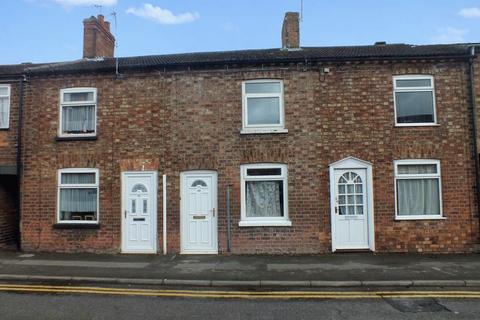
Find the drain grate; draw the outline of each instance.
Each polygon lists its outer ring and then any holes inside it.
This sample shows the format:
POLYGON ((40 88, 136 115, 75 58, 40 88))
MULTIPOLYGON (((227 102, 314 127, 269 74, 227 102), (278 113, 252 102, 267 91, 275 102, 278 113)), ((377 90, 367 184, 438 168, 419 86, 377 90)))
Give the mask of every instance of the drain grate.
POLYGON ((450 310, 433 298, 416 298, 412 299, 400 298, 385 298, 383 299, 393 307, 401 312, 406 313, 411 313, 434 312, 451 312, 450 310))

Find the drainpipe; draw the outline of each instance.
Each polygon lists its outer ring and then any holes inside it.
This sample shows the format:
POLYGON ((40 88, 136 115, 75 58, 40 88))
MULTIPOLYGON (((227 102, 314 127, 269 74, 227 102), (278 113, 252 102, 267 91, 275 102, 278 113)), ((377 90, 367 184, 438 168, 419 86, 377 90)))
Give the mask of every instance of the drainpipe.
POLYGON ((163 254, 166 255, 167 253, 167 177, 165 173, 163 176, 163 207, 162 205, 163 211, 163 233, 162 231, 163 237, 163 254))
POLYGON ((230 191, 231 185, 227 185, 226 194, 226 204, 227 224, 227 252, 230 253, 231 251, 231 217, 230 198, 230 191))
POLYGON ((17 187, 18 191, 17 196, 17 220, 16 218, 17 232, 16 236, 17 238, 17 248, 21 250, 20 222, 21 208, 21 185, 23 168, 22 167, 22 138, 23 120, 24 88, 24 84, 26 81, 26 77, 24 74, 19 82, 19 101, 18 112, 17 135, 17 148, 16 163, 17 183, 17 187))
MULTIPOLYGON (((469 66, 470 88, 470 100, 472 111, 473 124, 472 129, 473 141, 473 145, 475 164, 476 181, 477 213, 480 219, 480 163, 477 142, 477 117, 476 100, 475 77, 475 68, 474 64, 475 54, 475 46, 470 46, 469 66)), ((480 229, 480 222, 479 227, 480 229)))

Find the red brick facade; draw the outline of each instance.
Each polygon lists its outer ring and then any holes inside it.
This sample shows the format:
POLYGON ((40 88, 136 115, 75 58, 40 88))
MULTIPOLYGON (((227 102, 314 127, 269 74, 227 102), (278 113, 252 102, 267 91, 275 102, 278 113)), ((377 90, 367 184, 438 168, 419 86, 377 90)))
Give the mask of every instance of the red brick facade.
POLYGON ((0 248, 15 248, 17 243, 18 229, 18 184, 16 172, 17 143, 18 139, 18 126, 19 86, 18 77, 13 76, 2 81, 0 78, 0 86, 5 84, 10 86, 10 104, 9 127, 6 129, 0 129, 0 248))
MULTIPOLYGON (((218 242, 220 254, 226 252, 226 186, 232 184, 232 251, 239 254, 260 253, 331 253, 329 164, 349 156, 371 162, 373 167, 374 213, 376 252, 469 252, 474 250, 479 238, 479 224, 476 204, 471 115, 469 106, 468 65, 465 61, 444 60, 440 61, 389 61, 275 66, 262 70, 261 66, 250 66, 243 69, 128 73, 117 79, 114 74, 100 74, 33 76, 29 79, 26 96, 24 173, 22 190, 21 223, 22 249, 30 251, 82 252, 119 252, 121 248, 121 172, 127 170, 157 170, 168 177, 168 252, 180 252, 180 211, 179 176, 182 171, 201 169, 215 170, 218 174, 218 242), (240 164, 274 161, 287 164, 289 172, 288 185, 289 215, 292 227, 239 227, 240 211, 240 164), (393 161, 401 159, 437 159, 441 161, 444 220, 395 221, 395 208, 393 161), (100 173, 100 228, 92 230, 55 230, 57 198, 57 169, 75 167, 98 168, 100 173), (289 133, 242 135, 242 81, 250 79, 280 79, 284 80, 285 126, 289 133), (404 74, 429 74, 434 75, 438 126, 420 127, 395 127, 392 76, 404 74), (97 140, 88 141, 56 141, 59 122, 59 89, 71 87, 96 87, 98 94, 97 140), (330 67, 327 75, 320 72, 321 67, 330 67)), ((158 247, 162 249, 162 184, 159 178, 158 193, 158 247)))

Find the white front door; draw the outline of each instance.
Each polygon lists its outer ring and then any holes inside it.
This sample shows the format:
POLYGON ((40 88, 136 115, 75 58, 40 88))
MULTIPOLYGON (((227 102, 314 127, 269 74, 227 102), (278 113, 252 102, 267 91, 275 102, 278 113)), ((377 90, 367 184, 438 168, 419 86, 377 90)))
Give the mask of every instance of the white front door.
POLYGON ((333 189, 334 191, 333 197, 334 201, 334 228, 332 237, 335 237, 335 249, 369 249, 369 227, 368 223, 369 215, 369 198, 367 181, 367 169, 359 168, 354 169, 334 169, 333 189))
POLYGON ((157 176, 156 172, 124 172, 122 182, 123 195, 122 216, 122 252, 129 253, 156 253, 157 231, 156 225, 157 193, 157 176))
POLYGON ((181 174, 181 252, 185 254, 214 254, 218 253, 217 235, 217 176, 216 172, 208 171, 190 171, 181 174))

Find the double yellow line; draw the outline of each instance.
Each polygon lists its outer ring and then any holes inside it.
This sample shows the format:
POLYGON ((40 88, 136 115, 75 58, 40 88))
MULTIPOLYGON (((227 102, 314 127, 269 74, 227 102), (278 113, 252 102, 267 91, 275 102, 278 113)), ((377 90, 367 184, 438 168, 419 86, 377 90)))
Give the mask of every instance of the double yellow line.
POLYGON ((240 291, 186 290, 163 290, 97 287, 28 285, 0 284, 0 291, 7 292, 51 293, 112 295, 127 296, 168 297, 201 298, 242 299, 368 299, 391 298, 425 298, 429 297, 440 298, 461 298, 480 299, 480 291, 383 291, 373 292, 351 291, 264 291, 260 292, 240 291))

